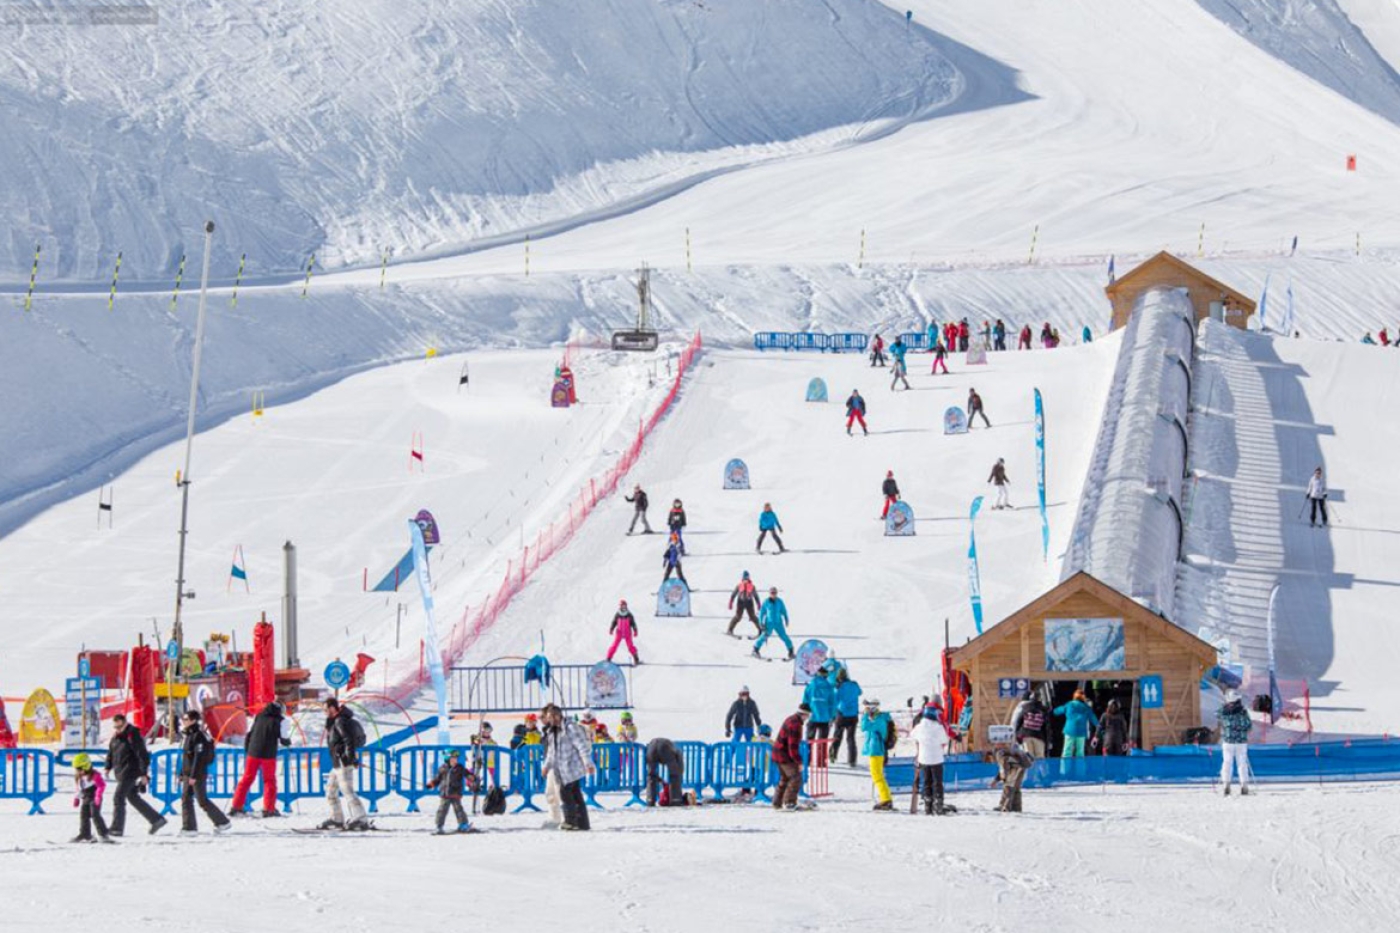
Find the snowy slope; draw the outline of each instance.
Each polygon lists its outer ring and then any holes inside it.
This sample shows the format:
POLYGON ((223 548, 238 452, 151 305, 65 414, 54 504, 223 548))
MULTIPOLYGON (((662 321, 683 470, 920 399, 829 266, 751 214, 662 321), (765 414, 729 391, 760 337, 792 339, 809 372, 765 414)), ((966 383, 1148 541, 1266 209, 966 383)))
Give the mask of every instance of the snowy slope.
POLYGON ((1276 651, 1279 677, 1310 685, 1314 727, 1324 733, 1395 733, 1400 694, 1390 673, 1400 648, 1391 625, 1400 507, 1383 472, 1400 444, 1392 419, 1376 415, 1390 410, 1400 396, 1400 379, 1394 350, 1263 337, 1207 325, 1197 376, 1191 465, 1197 476, 1188 491, 1187 563, 1179 567, 1179 618, 1229 638, 1234 661, 1268 671, 1267 621, 1269 592, 1278 583, 1276 651), (1302 510, 1307 479, 1318 465, 1326 472, 1336 524, 1329 532, 1310 528, 1302 510))
POLYGON ((10 219, 0 249, 0 277, 13 280, 28 272, 36 241, 45 247, 45 279, 101 280, 120 249, 128 281, 167 281, 210 214, 228 230, 216 256, 218 275, 231 278, 240 253, 249 254, 249 276, 294 275, 314 252, 321 267, 379 262, 383 249, 398 255, 442 250, 655 196, 709 174, 791 153, 819 151, 877 135, 933 112, 955 95, 960 77, 933 44, 911 40, 896 13, 869 0, 834 0, 815 7, 804 0, 566 0, 490 0, 447 7, 422 0, 375 0, 346 6, 283 0, 255 5, 202 0, 159 7, 159 26, 9 26, 0 62, 0 106, 8 115, 0 146, 0 214, 10 219))

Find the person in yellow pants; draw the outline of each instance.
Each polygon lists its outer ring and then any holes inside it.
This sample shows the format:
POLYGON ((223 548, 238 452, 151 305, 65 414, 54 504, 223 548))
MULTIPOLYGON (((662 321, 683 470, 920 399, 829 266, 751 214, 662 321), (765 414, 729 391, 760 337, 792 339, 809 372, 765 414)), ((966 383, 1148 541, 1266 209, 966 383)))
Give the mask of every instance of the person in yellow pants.
POLYGON ((871 777, 878 799, 875 810, 893 810, 890 788, 885 777, 885 759, 890 747, 888 737, 894 730, 891 717, 880 709, 880 700, 871 698, 864 701, 860 723, 863 739, 863 752, 868 758, 871 777))

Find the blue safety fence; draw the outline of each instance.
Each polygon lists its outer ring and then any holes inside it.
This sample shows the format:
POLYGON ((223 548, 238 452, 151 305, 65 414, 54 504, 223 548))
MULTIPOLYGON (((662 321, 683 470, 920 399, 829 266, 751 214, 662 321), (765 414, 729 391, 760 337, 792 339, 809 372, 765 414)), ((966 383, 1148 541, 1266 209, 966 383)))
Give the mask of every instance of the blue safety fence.
POLYGON ((767 350, 838 352, 860 352, 866 349, 869 339, 867 335, 858 333, 843 333, 831 334, 808 332, 756 332, 754 336, 754 348, 763 352, 767 350))
POLYGON ((512 812, 518 813, 525 810, 540 811, 540 807, 533 802, 533 797, 545 792, 545 782, 542 772, 544 750, 542 745, 523 745, 513 751, 510 761, 510 793, 519 795, 522 799, 512 812))
POLYGON ((88 754, 95 769, 100 770, 104 769, 109 750, 105 747, 99 748, 65 748, 54 753, 56 766, 61 769, 66 768, 72 768, 74 760, 78 754, 88 754))
MULTIPOLYGON (((435 746, 403 748, 392 755, 391 782, 392 792, 408 801, 407 812, 419 812, 419 801, 424 798, 438 796, 438 789, 426 787, 427 782, 434 778, 449 752, 454 750, 463 751, 460 746, 435 746)), ((468 765, 481 783, 478 793, 483 796, 493 787, 499 787, 508 792, 513 752, 509 749, 492 746, 479 750, 469 749, 464 764, 468 765)))
POLYGON ((769 791, 776 783, 776 767, 772 761, 771 747, 768 743, 737 741, 712 745, 710 784, 714 792, 714 799, 723 799, 726 789, 753 790, 755 800, 762 802, 771 802, 769 791))
POLYGON ((597 794, 609 792, 625 792, 630 794, 630 798, 624 806, 641 805, 643 800, 641 795, 646 783, 645 747, 637 743, 605 743, 594 745, 592 751, 595 773, 585 777, 581 786, 587 804, 595 808, 602 809, 602 804, 597 801, 597 794))
POLYGON ((33 750, 0 750, 0 799, 27 800, 30 804, 29 815, 42 814, 42 803, 55 794, 55 768, 56 756, 51 751, 37 749, 33 750))
POLYGON ((897 335, 909 350, 920 351, 932 350, 932 345, 926 332, 911 332, 897 335))
MULTIPOLYGON (((1039 760, 1027 773, 1024 788, 1103 784, 1208 784, 1218 780, 1223 766, 1219 746, 1163 746, 1150 753, 1135 751, 1129 755, 1039 760)), ((1400 780, 1400 742, 1387 739, 1358 739, 1341 742, 1300 743, 1291 745, 1250 745, 1249 766, 1254 782, 1278 783, 1400 780)), ((995 765, 983 763, 979 755, 948 755, 944 769, 945 791, 986 789, 997 772, 995 765)), ((893 790, 910 791, 913 781, 913 762, 909 759, 894 759, 887 764, 886 774, 893 790)))
MULTIPOLYGON (((325 775, 330 767, 329 752, 323 748, 295 748, 278 750, 278 799, 284 810, 297 800, 325 797, 325 775)), ((385 751, 365 748, 360 751, 361 766, 356 770, 356 794, 365 801, 370 812, 377 812, 379 802, 393 792, 390 754, 385 751)), ((163 814, 172 814, 182 792, 181 770, 183 755, 181 749, 166 749, 152 753, 150 794, 163 804, 163 814)), ((206 793, 210 799, 231 799, 243 772, 246 756, 243 749, 220 747, 206 777, 206 793)), ((255 799, 263 793, 260 774, 250 786, 249 799, 255 799)))

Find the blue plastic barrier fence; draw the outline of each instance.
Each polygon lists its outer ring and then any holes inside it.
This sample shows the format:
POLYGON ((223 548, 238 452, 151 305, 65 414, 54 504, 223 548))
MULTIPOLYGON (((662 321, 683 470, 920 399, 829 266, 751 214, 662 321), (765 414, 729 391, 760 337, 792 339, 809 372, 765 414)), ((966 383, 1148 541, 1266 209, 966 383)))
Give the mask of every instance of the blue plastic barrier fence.
POLYGON ((926 351, 931 350, 931 346, 927 332, 911 332, 898 335, 906 347, 912 351, 926 351))
MULTIPOLYGON (((408 801, 407 813, 420 812, 419 801, 424 798, 438 796, 438 789, 426 787, 426 782, 435 777, 448 752, 455 749, 461 751, 460 746, 434 746, 405 747, 392 755, 392 792, 408 801)), ((464 762, 476 773, 481 785, 479 793, 483 795, 492 787, 500 787, 508 793, 512 752, 509 748, 489 747, 477 754, 474 749, 468 752, 473 759, 464 762)))
POLYGON ((85 753, 89 755, 94 767, 98 770, 102 770, 105 766, 106 759, 109 751, 107 747, 82 749, 76 748, 65 748, 54 753, 56 766, 60 769, 72 769, 73 759, 79 754, 85 753))
POLYGON ((754 799, 763 802, 772 803, 768 791, 774 784, 770 744, 761 742, 729 742, 713 745, 712 750, 710 784, 714 791, 714 799, 723 799, 725 791, 731 789, 742 790, 747 788, 754 792, 754 799))
POLYGON ((0 799, 26 800, 30 802, 29 815, 42 814, 42 802, 55 794, 55 755, 48 750, 0 750, 0 799))
POLYGON ((512 812, 517 813, 527 809, 538 812, 541 808, 533 802, 533 795, 544 793, 545 783, 541 770, 545 751, 541 745, 528 745, 515 749, 510 762, 510 793, 521 795, 522 801, 512 812))
POLYGON ((826 335, 819 333, 802 332, 791 334, 791 348, 797 350, 813 350, 826 351, 828 344, 826 335))
POLYGON ((827 348, 835 352, 864 352, 867 348, 869 341, 868 335, 856 333, 827 334, 827 348))
MULTIPOLYGON (((280 750, 278 754, 278 799, 284 810, 297 800, 325 797, 325 773, 330 767, 328 752, 323 748, 293 748, 280 750)), ((366 748, 360 751, 361 764, 356 773, 356 794, 366 802, 369 812, 378 812, 378 803, 393 791, 392 759, 386 751, 366 748)), ((152 753, 151 795, 163 804, 163 814, 170 814, 181 797, 181 780, 182 750, 165 749, 152 753)), ((243 749, 220 747, 207 776, 207 794, 212 799, 230 799, 242 774, 246 756, 243 749)), ((260 775, 253 782, 249 798, 259 796, 262 791, 260 775)))
POLYGON ((694 792, 698 799, 703 795, 705 788, 712 783, 712 745, 695 741, 676 741, 675 745, 682 755, 684 766, 682 787, 694 792))
POLYGON ((581 786, 587 804, 602 810, 602 806, 596 799, 596 794, 608 792, 627 792, 632 795, 624 806, 643 805, 642 794, 646 781, 645 747, 637 743, 605 743, 594 745, 592 751, 595 773, 585 778, 581 786))

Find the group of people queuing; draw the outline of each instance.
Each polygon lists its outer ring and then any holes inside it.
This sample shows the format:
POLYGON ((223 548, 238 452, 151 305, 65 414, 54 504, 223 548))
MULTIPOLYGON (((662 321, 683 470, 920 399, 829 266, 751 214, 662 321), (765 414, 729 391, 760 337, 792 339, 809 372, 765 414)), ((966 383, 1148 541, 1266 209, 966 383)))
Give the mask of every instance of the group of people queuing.
MULTIPOLYGON (((967 318, 941 324, 930 321, 924 334, 926 346, 925 351, 934 354, 933 372, 947 372, 946 356, 954 352, 968 352, 971 348, 999 352, 1008 350, 1009 328, 1003 319, 985 319, 976 333, 967 318)), ((906 354, 909 348, 900 334, 888 345, 880 333, 875 333, 870 340, 869 358, 871 367, 892 367, 895 372, 891 387, 907 372, 906 354)), ((1039 330, 1038 341, 1042 349, 1054 349, 1062 343, 1059 330, 1048 321, 1039 330)), ((1031 350, 1037 334, 1028 322, 1017 332, 1017 350, 1031 350)), ((1092 343, 1092 329, 1086 325, 1081 330, 1081 343, 1092 343)), ((1375 343, 1368 332, 1365 342, 1375 343)), ((1387 332, 1381 331, 1383 340, 1388 340, 1387 332)))

